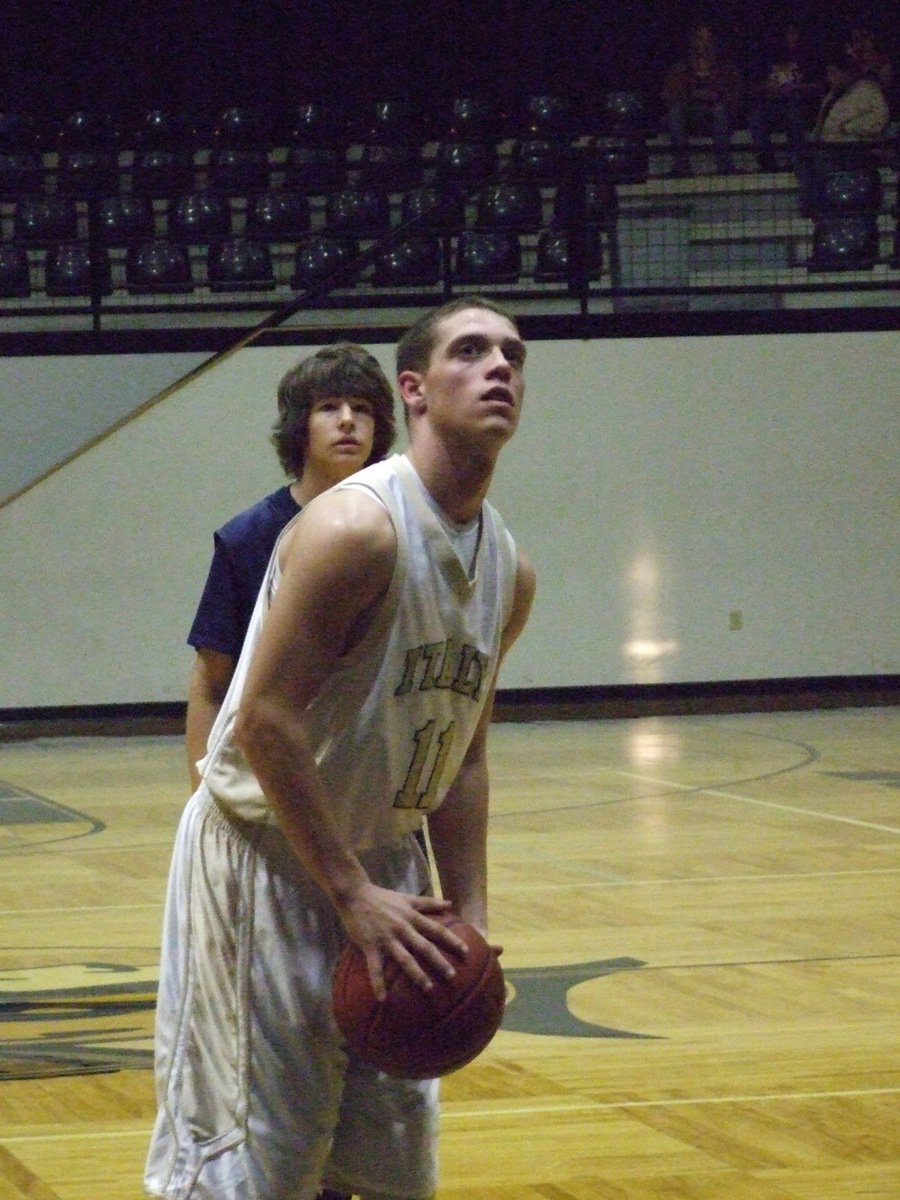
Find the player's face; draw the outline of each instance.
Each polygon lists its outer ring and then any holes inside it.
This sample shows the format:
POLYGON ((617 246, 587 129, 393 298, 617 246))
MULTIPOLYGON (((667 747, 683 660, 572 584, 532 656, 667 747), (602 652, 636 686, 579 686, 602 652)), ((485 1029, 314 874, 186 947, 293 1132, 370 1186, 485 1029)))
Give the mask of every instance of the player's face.
POLYGON ((509 319, 488 309, 472 308, 453 313, 440 323, 428 367, 416 377, 419 396, 433 424, 462 435, 489 436, 504 441, 512 435, 518 425, 524 394, 525 346, 509 319))
POLYGON ((363 398, 332 397, 317 400, 313 403, 308 420, 308 441, 306 455, 306 463, 324 471, 337 482, 361 468, 371 454, 375 429, 374 405, 370 400, 363 398))

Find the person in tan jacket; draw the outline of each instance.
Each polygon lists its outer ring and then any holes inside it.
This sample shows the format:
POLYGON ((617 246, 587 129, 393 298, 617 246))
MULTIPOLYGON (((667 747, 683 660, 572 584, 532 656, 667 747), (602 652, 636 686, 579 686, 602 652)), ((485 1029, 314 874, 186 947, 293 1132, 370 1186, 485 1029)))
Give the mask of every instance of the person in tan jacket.
POLYGON ((822 101, 809 140, 797 158, 796 172, 800 189, 801 212, 808 216, 814 215, 817 188, 829 174, 859 166, 871 166, 877 162, 873 154, 889 123, 890 114, 883 90, 877 80, 867 75, 860 75, 849 59, 841 58, 829 62, 826 71, 829 89, 822 101))
POLYGON ((883 89, 877 79, 867 74, 859 74, 848 59, 842 59, 828 65, 826 73, 830 89, 822 101, 812 135, 814 140, 825 142, 875 141, 883 135, 889 123, 890 113, 883 89))

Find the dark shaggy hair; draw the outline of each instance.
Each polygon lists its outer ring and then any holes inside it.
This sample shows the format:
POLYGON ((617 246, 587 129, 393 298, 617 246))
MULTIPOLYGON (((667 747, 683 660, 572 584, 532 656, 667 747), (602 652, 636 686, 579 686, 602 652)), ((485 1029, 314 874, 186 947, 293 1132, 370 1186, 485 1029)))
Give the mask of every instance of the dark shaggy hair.
POLYGON ((297 479, 302 474, 308 443, 308 423, 311 410, 316 401, 331 398, 367 399, 374 405, 374 433, 373 446, 367 464, 385 458, 395 437, 394 400, 391 386, 375 357, 362 347, 351 343, 338 343, 319 351, 289 370, 280 381, 277 394, 278 419, 273 427, 271 439, 285 473, 297 479))

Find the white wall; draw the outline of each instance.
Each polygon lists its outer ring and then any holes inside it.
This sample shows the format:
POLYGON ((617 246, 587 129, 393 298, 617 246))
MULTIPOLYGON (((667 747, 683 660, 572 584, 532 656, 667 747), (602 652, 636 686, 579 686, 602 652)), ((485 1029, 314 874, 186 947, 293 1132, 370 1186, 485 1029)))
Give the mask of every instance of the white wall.
MULTIPOLYGON (((896 600, 900 566, 900 459, 896 332, 532 343, 525 414, 518 437, 503 453, 492 498, 537 566, 540 586, 532 621, 503 669, 502 688, 884 673, 900 670, 900 622, 896 600), (739 613, 744 628, 729 630, 730 614, 739 613)), ((183 643, 209 562, 212 528, 282 480, 268 440, 276 383, 287 367, 314 348, 245 348, 197 378, 0 511, 0 708, 183 700, 191 654, 183 643)), ((392 347, 372 346, 387 371, 392 370, 392 347)))
POLYGON ((518 441, 502 461, 495 495, 536 560, 540 571, 540 601, 504 684, 510 686, 691 681, 894 672, 900 667, 900 399, 897 333, 636 340, 541 345, 518 441), (743 629, 728 630, 731 612, 741 613, 743 629))
POLYGON ((97 434, 182 377, 210 355, 199 353, 171 354, 125 354, 90 357, 54 356, 19 356, 0 359, 0 501, 14 494, 91 440, 97 434))

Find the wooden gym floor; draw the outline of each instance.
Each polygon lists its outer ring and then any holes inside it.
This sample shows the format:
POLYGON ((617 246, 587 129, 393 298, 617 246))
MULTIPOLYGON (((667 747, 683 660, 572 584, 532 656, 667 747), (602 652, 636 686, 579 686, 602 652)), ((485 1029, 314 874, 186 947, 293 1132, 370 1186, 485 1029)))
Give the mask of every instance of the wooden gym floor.
MULTIPOLYGON (((755 714, 496 724, 492 732, 493 806, 491 849, 493 935, 503 944, 510 999, 503 1030, 478 1061, 445 1081, 440 1200, 898 1200, 900 1178, 900 709, 887 707, 755 714)), ((161 904, 173 831, 186 794, 182 745, 179 737, 49 737, 0 747, 0 1200, 137 1200, 152 1114, 151 1035, 161 904)))

